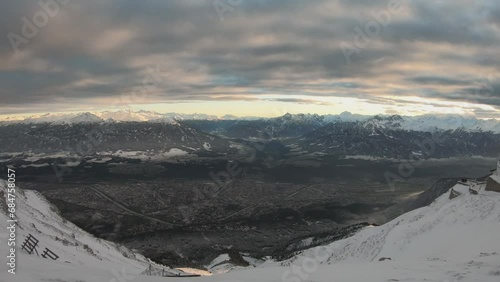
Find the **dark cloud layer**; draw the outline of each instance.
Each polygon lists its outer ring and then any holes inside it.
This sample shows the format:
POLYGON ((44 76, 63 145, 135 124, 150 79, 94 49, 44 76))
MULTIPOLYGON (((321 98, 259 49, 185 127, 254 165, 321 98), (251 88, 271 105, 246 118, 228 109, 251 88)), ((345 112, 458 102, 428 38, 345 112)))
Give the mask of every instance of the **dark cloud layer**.
POLYGON ((0 12, 0 84, 0 114, 18 111, 40 110, 40 104, 81 102, 86 105, 111 103, 141 86, 149 75, 148 69, 159 67, 158 82, 145 99, 132 101, 139 103, 152 103, 178 101, 252 100, 268 93, 282 97, 262 100, 307 104, 324 105, 329 103, 313 97, 350 97, 390 105, 400 96, 414 96, 441 101, 490 105, 491 109, 475 110, 490 115, 500 108, 500 50, 500 2, 495 0, 470 1, 462 0, 430 1, 401 0, 401 9, 395 14, 388 8, 392 0, 312 0, 242 0, 238 1, 216 0, 172 0, 168 1, 100 0, 76 1, 59 0, 56 11, 32 38, 26 38, 15 51, 11 43, 12 34, 23 36, 23 18, 33 21, 33 16, 43 11, 39 3, 55 4, 54 0, 17 0, 4 3, 0 12), (350 46, 355 52, 347 56, 342 46, 350 46), (378 29, 373 35, 367 35, 373 26, 378 21, 378 29))

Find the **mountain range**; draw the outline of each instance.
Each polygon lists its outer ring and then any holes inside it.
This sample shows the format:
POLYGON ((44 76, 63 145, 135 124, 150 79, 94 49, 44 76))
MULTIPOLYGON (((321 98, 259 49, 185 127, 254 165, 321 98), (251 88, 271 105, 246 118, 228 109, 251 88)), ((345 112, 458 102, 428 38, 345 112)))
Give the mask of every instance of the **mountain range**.
POLYGON ((469 131, 491 131, 496 133, 500 133, 500 121, 496 119, 478 119, 473 116, 449 115, 429 115, 411 116, 389 115, 378 115, 374 116, 357 114, 353 114, 349 112, 345 112, 335 115, 302 114, 292 114, 288 113, 282 116, 274 118, 242 117, 238 117, 231 115, 217 116, 213 115, 201 114, 161 113, 143 110, 137 111, 132 110, 125 110, 60 114, 62 113, 52 114, 36 115, 25 117, 9 117, 0 122, 0 124, 17 123, 87 123, 108 121, 165 122, 171 122, 189 120, 201 120, 214 122, 229 121, 235 121, 259 122, 264 123, 266 122, 275 123, 278 128, 294 125, 307 126, 313 129, 317 126, 324 125, 329 123, 348 122, 361 122, 368 127, 399 129, 429 132, 439 130, 448 130, 463 129, 469 131))
POLYGON ((85 113, 68 115, 52 114, 27 118, 21 121, 4 121, 0 127, 0 153, 26 152, 49 153, 78 151, 79 155, 92 155, 96 153, 108 155, 120 151, 126 151, 125 156, 139 152, 147 158, 174 151, 191 158, 193 154, 197 156, 226 157, 237 159, 260 146, 259 156, 266 155, 276 160, 313 154, 317 156, 368 156, 393 159, 408 158, 411 154, 426 158, 441 158, 478 155, 485 156, 497 155, 500 151, 500 123, 495 120, 479 120, 472 117, 450 116, 428 116, 406 117, 396 115, 388 116, 364 116, 347 113, 325 116, 314 114, 287 114, 274 118, 246 119, 226 119, 205 115, 161 114, 148 111, 119 111, 117 112, 85 113), (432 150, 425 149, 425 142, 432 142, 432 150), (77 149, 84 147, 92 150, 77 149))

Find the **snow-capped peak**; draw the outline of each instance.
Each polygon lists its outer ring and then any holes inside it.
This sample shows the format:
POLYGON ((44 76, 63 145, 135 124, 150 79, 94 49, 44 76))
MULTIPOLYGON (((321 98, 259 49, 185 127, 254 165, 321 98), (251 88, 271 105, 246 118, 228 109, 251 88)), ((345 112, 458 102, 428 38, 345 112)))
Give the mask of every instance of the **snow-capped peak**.
POLYGON ((94 114, 105 120, 122 121, 135 121, 140 122, 153 120, 158 119, 162 119, 163 115, 159 113, 151 111, 138 111, 136 112, 129 109, 123 110, 98 112, 94 114))
MULTIPOLYGON (((350 122, 359 122, 366 126, 382 129, 398 129, 429 132, 444 130, 454 130, 461 129, 467 131, 491 131, 495 133, 500 133, 500 121, 496 119, 483 120, 472 116, 448 115, 429 115, 411 116, 389 115, 377 115, 373 116, 357 114, 353 114, 349 112, 344 112, 337 115, 297 114, 286 113, 285 115, 273 118, 260 118, 262 120, 268 120, 282 124, 299 124, 312 123, 318 125, 326 125, 327 123, 350 122)), ((152 111, 138 110, 140 111, 133 111, 129 109, 122 110, 97 112, 88 113, 51 113, 40 115, 36 115, 25 117, 9 117, 0 122, 0 124, 19 123, 71 123, 113 121, 155 122, 176 123, 176 121, 189 120, 255 120, 259 118, 253 117, 238 117, 230 115, 225 115, 221 117, 205 114, 160 113, 152 111)))
POLYGON ((69 123, 92 123, 99 122, 103 121, 103 120, 94 114, 87 112, 75 116, 75 117, 69 119, 68 122, 69 123))
POLYGON ((288 123, 292 122, 297 123, 322 123, 323 121, 323 116, 316 114, 293 114, 287 113, 284 115, 279 117, 273 118, 271 120, 283 123, 288 123))
POLYGON ((49 113, 41 115, 35 115, 27 117, 23 119, 15 119, 7 121, 7 123, 49 123, 60 124, 67 123, 65 124, 80 123, 89 123, 100 122, 103 120, 96 115, 88 112, 82 113, 67 113, 69 114, 61 113, 49 113))

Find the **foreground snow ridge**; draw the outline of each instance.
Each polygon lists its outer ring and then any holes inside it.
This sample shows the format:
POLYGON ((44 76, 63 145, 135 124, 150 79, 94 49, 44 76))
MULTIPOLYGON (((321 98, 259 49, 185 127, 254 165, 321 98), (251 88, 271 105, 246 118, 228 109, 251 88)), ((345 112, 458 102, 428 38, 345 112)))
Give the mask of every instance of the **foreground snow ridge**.
MULTIPOLYGON (((96 238, 60 216, 56 208, 47 201, 42 195, 35 191, 16 189, 16 216, 18 221, 16 235, 16 252, 17 258, 16 275, 8 274, 4 254, 8 254, 8 246, 4 236, 0 237, 0 252, 4 258, 0 267, 0 281, 21 281, 25 282, 34 281, 96 281, 98 280, 68 279, 81 275, 91 277, 94 273, 107 272, 111 277, 118 276, 139 274, 151 266, 162 270, 171 275, 183 274, 181 271, 156 264, 143 256, 115 243, 96 238), (35 254, 31 255, 21 249, 22 244, 29 234, 39 240, 37 251, 40 255, 46 247, 60 257, 56 260, 45 259, 35 254)), ((7 231, 7 219, 5 200, 7 193, 6 183, 0 179, 0 235, 7 231)))
MULTIPOLYGON (((352 237, 325 246, 313 248, 299 253, 292 259, 282 262, 269 261, 256 268, 233 271, 225 274, 196 278, 166 278, 140 275, 150 263, 147 259, 112 243, 97 239, 61 218, 56 212, 50 209, 51 205, 36 192, 26 191, 18 198, 20 226, 24 228, 17 233, 20 242, 27 233, 40 237, 40 241, 61 256, 61 260, 54 261, 27 254, 18 249, 19 262, 17 275, 4 275, 5 263, 1 267, 0 281, 20 281, 24 282, 41 281, 79 282, 174 281, 253 281, 300 282, 319 281, 324 282, 341 281, 448 281, 500 281, 500 193, 480 190, 478 195, 471 195, 460 183, 453 189, 465 192, 455 198, 449 200, 449 193, 444 194, 429 206, 405 214, 382 226, 366 228, 352 237), (53 238, 57 237, 72 242, 67 246, 53 238), (93 255, 83 248, 81 244, 86 244, 94 251, 93 255)), ((2 253, 6 253, 6 242, 2 241, 0 248, 2 253)), ((3 225, 7 222, 3 211, 0 216, 3 225)), ((0 180, 0 186, 5 189, 4 184, 0 180)))
MULTIPOLYGON (((282 266, 299 266, 312 268, 314 264, 321 265, 354 264, 383 266, 384 272, 386 264, 404 266, 409 268, 409 272, 432 281, 458 281, 463 279, 467 281, 500 281, 500 193, 484 191, 484 186, 479 189, 479 195, 469 194, 468 186, 457 184, 452 190, 463 192, 458 198, 450 199, 450 193, 445 193, 430 205, 407 213, 381 226, 367 228, 352 237, 335 242, 329 245, 313 248, 300 253, 292 259, 279 263, 282 266), (437 267, 442 268, 442 273, 437 273, 436 277, 424 275, 428 271, 437 267)), ((403 277, 393 278, 402 281, 406 281, 403 277)), ((406 279, 411 280, 411 274, 406 279)))

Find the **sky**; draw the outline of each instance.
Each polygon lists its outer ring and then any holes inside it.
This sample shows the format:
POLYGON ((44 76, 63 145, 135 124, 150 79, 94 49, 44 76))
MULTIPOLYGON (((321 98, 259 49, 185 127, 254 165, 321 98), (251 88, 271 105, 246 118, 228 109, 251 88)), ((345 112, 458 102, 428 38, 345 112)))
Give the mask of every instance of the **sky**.
POLYGON ((286 112, 301 113, 336 114, 345 111, 366 114, 465 114, 485 118, 500 118, 500 1, 496 0, 271 0, 56 0, 17 0, 4 2, 0 11, 0 100, 0 117, 52 112, 140 109, 162 112, 229 114, 240 116, 277 116, 286 112))

